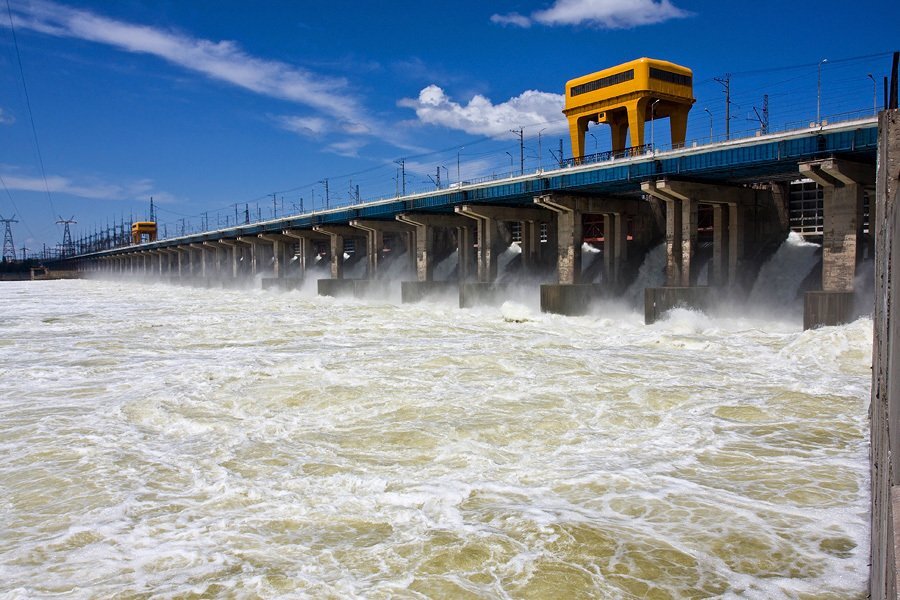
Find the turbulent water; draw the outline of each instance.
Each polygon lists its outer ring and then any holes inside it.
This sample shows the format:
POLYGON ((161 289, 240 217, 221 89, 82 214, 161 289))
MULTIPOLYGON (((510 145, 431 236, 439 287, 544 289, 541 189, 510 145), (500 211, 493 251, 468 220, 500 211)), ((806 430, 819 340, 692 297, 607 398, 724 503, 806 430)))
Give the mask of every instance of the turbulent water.
POLYGON ((864 598, 868 566, 867 410, 872 340, 871 320, 803 333, 798 322, 775 323, 679 311, 649 327, 631 310, 578 318, 544 315, 526 306, 461 310, 450 305, 344 301, 292 293, 200 289, 120 282, 64 281, 0 283, 0 597, 7 598, 651 598, 864 598))

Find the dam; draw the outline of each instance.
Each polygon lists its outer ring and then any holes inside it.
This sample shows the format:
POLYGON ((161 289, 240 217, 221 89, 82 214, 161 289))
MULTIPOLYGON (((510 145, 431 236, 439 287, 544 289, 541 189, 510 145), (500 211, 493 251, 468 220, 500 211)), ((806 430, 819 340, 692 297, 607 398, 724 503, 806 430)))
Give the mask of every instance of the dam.
MULTIPOLYGON (((891 393, 893 332, 891 263, 896 182, 896 109, 874 118, 853 118, 723 143, 658 150, 652 143, 592 157, 578 156, 556 169, 375 202, 363 202, 230 228, 80 254, 66 261, 84 272, 115 277, 99 294, 123 298, 136 339, 119 332, 127 323, 102 323, 131 364, 136 340, 160 339, 143 312, 165 322, 181 345, 172 360, 181 363, 194 351, 241 374, 218 383, 233 421, 251 422, 260 405, 279 417, 245 440, 238 428, 204 414, 206 395, 194 380, 178 388, 179 372, 144 355, 168 382, 150 409, 110 398, 111 422, 133 440, 148 432, 213 460, 174 469, 181 483, 213 488, 212 505, 258 506, 264 491, 234 455, 279 454, 263 440, 300 438, 306 445, 290 454, 326 452, 302 465, 315 491, 273 486, 310 520, 263 523, 267 542, 309 527, 329 541, 292 562, 310 565, 304 577, 285 564, 261 566, 251 580, 229 572, 247 545, 227 541, 244 512, 230 513, 221 531, 203 510, 192 513, 207 531, 219 532, 222 569, 204 573, 196 552, 176 553, 140 572, 151 580, 173 562, 227 589, 299 589, 365 595, 380 593, 523 595, 589 589, 643 596, 854 597, 866 587, 863 560, 872 560, 872 597, 895 594, 894 553, 896 395, 891 393), (805 233, 819 242, 815 276, 791 279, 803 297, 803 333, 768 317, 765 329, 750 315, 724 317, 713 308, 737 301, 784 250, 806 248, 805 233), (624 311, 609 300, 634 289, 657 253, 663 282, 645 287, 639 313, 624 311), (855 316, 867 259, 875 259, 875 323, 855 316), (312 497, 362 517, 330 531, 312 497), (795 231, 810 187, 817 203, 810 231, 795 231), (297 422, 296 406, 328 421, 309 431, 297 422), (245 376, 262 404, 237 402, 245 376), (508 301, 511 289, 531 287, 524 308, 508 301), (397 291, 403 304, 359 302, 397 291), (369 477, 387 463, 406 478, 369 477), (232 286, 287 289, 282 296, 264 290, 236 293, 232 286), (867 408, 869 375, 860 365, 877 366, 867 408), (285 362, 302 356, 299 367, 267 358, 267 347, 285 362), (693 526, 689 534, 664 527, 670 521, 693 526), (163 315, 193 315, 183 328, 163 315), (188 282, 180 295, 161 283, 188 282), (552 460, 532 472, 529 457, 552 460), (184 392, 175 400, 165 397, 172 385, 184 392), (372 388, 402 401, 386 404, 372 388), (250 340, 245 357, 233 340, 250 340), (190 321, 218 336, 207 340, 190 321), (206 438, 239 440, 216 447, 206 438), (464 414, 489 420, 468 426, 464 414), (422 479, 423 463, 440 467, 422 479), (382 364, 373 356, 403 356, 382 364), (871 449, 861 443, 870 427, 871 449), (312 559, 325 551, 332 563, 312 559), (222 489, 241 488, 238 499, 222 489)), ((107 521, 97 521, 84 536, 59 536, 59 576, 45 589, 64 590, 81 541, 110 557, 107 579, 126 582, 107 521)), ((103 341, 81 369, 118 364, 103 341)), ((274 460, 270 477, 297 473, 290 464, 274 460)), ((159 465, 144 465, 136 484, 155 479, 159 465)), ((98 305, 62 320, 77 322, 103 310, 98 305)), ((90 296, 92 289, 76 281, 65 292, 90 296)), ((19 557, 23 581, 30 579, 28 557, 19 557)), ((200 370, 211 383, 221 375, 200 370)))

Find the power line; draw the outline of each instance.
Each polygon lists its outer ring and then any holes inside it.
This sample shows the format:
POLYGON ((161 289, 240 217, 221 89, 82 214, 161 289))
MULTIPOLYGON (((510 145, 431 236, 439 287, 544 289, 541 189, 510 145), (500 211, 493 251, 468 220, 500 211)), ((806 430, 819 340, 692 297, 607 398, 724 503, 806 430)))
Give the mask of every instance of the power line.
POLYGON ((20 52, 17 41, 11 8, 9 0, 6 1, 7 6, 11 32, 13 40, 24 93, 32 132, 36 150, 38 157, 41 174, 50 208, 52 214, 56 212, 53 203, 46 176, 44 164, 34 121, 33 113, 27 88, 20 52))

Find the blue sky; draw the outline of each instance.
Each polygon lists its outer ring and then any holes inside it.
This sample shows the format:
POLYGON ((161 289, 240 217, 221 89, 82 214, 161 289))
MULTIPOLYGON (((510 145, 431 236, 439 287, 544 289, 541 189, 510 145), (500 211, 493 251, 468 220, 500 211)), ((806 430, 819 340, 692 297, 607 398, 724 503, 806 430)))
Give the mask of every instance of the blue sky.
MULTIPOLYGON (((35 250, 61 242, 60 216, 79 221, 71 229, 75 237, 124 219, 147 217, 151 195, 159 208, 158 219, 170 236, 181 230, 230 223, 247 204, 254 219, 323 205, 327 178, 331 205, 352 201, 358 188, 362 200, 394 195, 400 186, 397 161, 405 161, 407 191, 432 190, 439 166, 443 185, 462 179, 505 173, 519 165, 519 138, 508 130, 524 128, 526 170, 549 167, 562 137, 566 157, 571 153, 561 110, 565 80, 643 56, 669 60, 693 68, 696 101, 689 120, 688 138, 704 141, 724 133, 725 97, 715 78, 732 73, 732 133, 759 128, 753 114, 768 93, 771 128, 815 119, 818 65, 822 58, 822 115, 872 109, 874 76, 881 105, 881 79, 890 69, 890 51, 900 48, 900 3, 893 0, 826 1, 618 0, 529 0, 489 2, 333 1, 328 2, 173 0, 70 1, 2 0, 0 9, 0 214, 20 220, 13 227, 16 247, 35 250)), ((599 126, 588 140, 588 151, 609 149, 609 130, 599 126)), ((666 125, 656 128, 656 143, 667 142, 666 125)))

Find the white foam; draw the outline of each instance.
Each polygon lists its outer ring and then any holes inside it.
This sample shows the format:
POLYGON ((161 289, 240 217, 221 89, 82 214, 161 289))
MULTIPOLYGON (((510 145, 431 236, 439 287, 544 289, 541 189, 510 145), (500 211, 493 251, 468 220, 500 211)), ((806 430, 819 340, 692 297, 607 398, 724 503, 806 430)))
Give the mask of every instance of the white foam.
POLYGON ((536 306, 513 298, 502 306, 467 310, 431 303, 407 306, 310 296, 103 282, 0 283, 0 456, 1 596, 24 597, 59 595, 111 597, 131 594, 289 597, 447 596, 467 591, 481 597, 628 595, 686 596, 698 592, 720 597, 791 598, 800 594, 855 598, 865 592, 868 516, 867 405, 871 355, 871 320, 806 332, 753 320, 677 309, 650 327, 633 311, 571 318, 542 314, 536 306))

